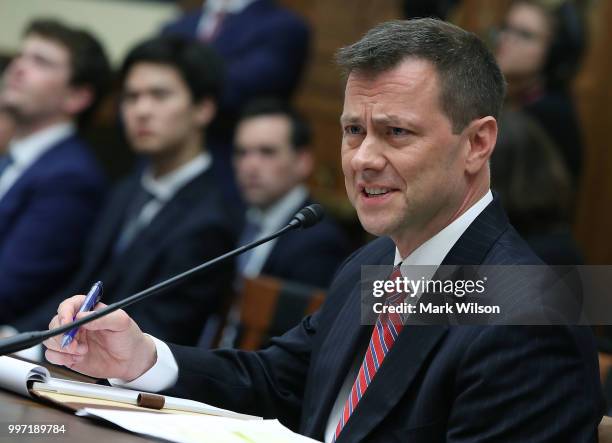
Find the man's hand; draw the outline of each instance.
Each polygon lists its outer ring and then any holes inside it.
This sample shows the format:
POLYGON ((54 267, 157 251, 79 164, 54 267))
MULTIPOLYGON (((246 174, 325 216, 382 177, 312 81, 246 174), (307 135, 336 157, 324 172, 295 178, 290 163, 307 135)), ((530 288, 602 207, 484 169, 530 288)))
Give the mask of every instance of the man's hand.
MULTIPOLYGON (((123 380, 130 381, 140 376, 155 364, 157 357, 155 345, 152 339, 143 333, 135 322, 121 309, 108 315, 81 326, 73 341, 66 348, 61 349, 61 342, 63 334, 47 340, 43 344, 48 348, 44 355, 51 363, 62 365, 79 372, 97 378, 118 378, 123 380)), ((71 322, 85 299, 85 295, 76 295, 60 303, 58 313, 50 322, 49 329, 71 322)), ((89 312, 77 314, 77 320, 92 313, 89 312)), ((94 310, 102 309, 106 304, 98 303, 94 310)))

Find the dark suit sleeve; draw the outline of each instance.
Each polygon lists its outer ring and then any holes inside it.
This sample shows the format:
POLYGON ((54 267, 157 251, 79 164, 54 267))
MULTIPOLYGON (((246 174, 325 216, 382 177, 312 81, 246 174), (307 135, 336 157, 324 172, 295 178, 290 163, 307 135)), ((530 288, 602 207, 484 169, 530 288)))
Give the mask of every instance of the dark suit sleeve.
MULTIPOLYGON (((136 320, 142 330, 164 340, 186 344, 196 344, 205 323, 211 314, 218 311, 225 297, 229 295, 233 277, 233 262, 226 262, 191 277, 187 281, 158 297, 135 305, 126 311, 136 320)), ((219 224, 211 223, 200 225, 195 223, 189 228, 183 229, 180 234, 171 238, 157 268, 154 272, 156 283, 179 274, 230 250, 234 244, 234 237, 232 232, 219 224)))
POLYGON ((63 176, 50 183, 38 187, 29 197, 26 208, 14 226, 0 250, 0 302, 2 306, 0 313, 0 323, 11 323, 15 318, 52 294, 65 280, 77 264, 81 253, 82 244, 93 221, 102 193, 102 188, 85 184, 80 176, 63 176))
POLYGON ((300 324, 281 337, 272 339, 269 348, 255 352, 228 350, 203 351, 200 349, 169 345, 179 365, 179 376, 177 384, 168 394, 191 398, 244 413, 277 418, 288 427, 296 429, 300 418, 302 400, 313 343, 319 324, 319 312, 306 318, 300 324))
POLYGON ((602 412, 601 394, 599 389, 597 364, 593 342, 588 330, 575 327, 497 327, 484 329, 474 338, 458 369, 454 395, 455 399, 450 415, 446 442, 450 443, 469 442, 579 442, 596 441, 597 428, 602 412))

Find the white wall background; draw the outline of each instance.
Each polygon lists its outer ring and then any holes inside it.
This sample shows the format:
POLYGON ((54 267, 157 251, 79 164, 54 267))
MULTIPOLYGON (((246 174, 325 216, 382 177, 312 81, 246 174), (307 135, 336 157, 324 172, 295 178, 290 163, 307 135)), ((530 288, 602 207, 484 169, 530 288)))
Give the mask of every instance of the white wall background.
POLYGON ((139 41, 157 32, 162 24, 175 17, 179 12, 173 4, 131 0, 0 0, 0 53, 13 54, 18 49, 24 27, 34 18, 49 17, 62 20, 66 23, 88 29, 103 43, 108 55, 116 66, 129 48, 139 41))

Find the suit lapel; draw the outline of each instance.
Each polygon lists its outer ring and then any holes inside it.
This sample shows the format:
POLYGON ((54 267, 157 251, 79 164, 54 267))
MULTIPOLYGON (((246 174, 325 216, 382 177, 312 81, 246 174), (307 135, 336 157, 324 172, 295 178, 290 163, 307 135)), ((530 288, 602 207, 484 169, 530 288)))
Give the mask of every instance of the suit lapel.
POLYGON ((360 292, 358 281, 351 291, 348 300, 344 305, 337 316, 331 329, 320 350, 320 355, 317 360, 315 377, 317 381, 315 385, 320 397, 309 403, 310 409, 307 413, 309 417, 313 417, 312 422, 308 424, 308 429, 325 429, 326 424, 337 396, 354 359, 360 340, 363 335, 365 327, 360 325, 360 292))
MULTIPOLYGON (((316 366, 317 372, 314 376, 318 379, 315 383, 317 391, 320 395, 316 402, 310 402, 311 410, 306 413, 314 417, 308 427, 307 433, 311 434, 311 430, 324 429, 341 387, 358 353, 362 352, 360 344, 369 339, 372 330, 372 326, 361 326, 361 280, 359 275, 352 288, 346 288, 350 293, 334 322, 326 338, 321 347, 316 366)), ((392 265, 395 251, 393 249, 384 253, 378 264, 383 265, 392 265)), ((369 264, 377 264, 376 261, 369 264)))
POLYGON ((439 341, 443 338, 448 330, 448 326, 436 325, 432 326, 407 326, 403 329, 392 348, 387 355, 361 400, 338 438, 339 443, 345 442, 364 441, 369 433, 376 428, 395 406, 406 394, 416 377, 425 365, 425 361, 434 350, 439 341))
MULTIPOLYGON (((426 364, 426 360, 446 334, 449 327, 445 325, 433 325, 429 326, 406 326, 402 331, 339 437, 338 442, 362 441, 379 425, 406 393, 417 376, 426 364)), ((361 327, 352 326, 359 322, 360 308, 359 284, 357 284, 344 308, 341 312, 322 348, 322 355, 327 361, 340 362, 335 372, 330 368, 330 375, 327 380, 321 380, 322 405, 314 429, 324 429, 332 407, 349 368, 354 359, 361 327), (331 357, 332 352, 339 357, 331 357)), ((499 236, 507 229, 509 225, 498 198, 495 198, 474 221, 450 250, 442 264, 449 265, 480 264, 484 259, 499 236)), ((380 264, 393 264, 393 254, 389 254, 380 264)), ((373 327, 367 327, 369 340, 373 327)))
POLYGON ((509 223, 499 199, 496 195, 493 201, 486 207, 470 225, 451 249, 443 261, 441 265, 477 265, 482 264, 487 254, 491 249, 496 240, 508 229, 509 223))
MULTIPOLYGON (((290 234, 279 237, 270 251, 266 259, 260 272, 260 274, 268 274, 272 275, 277 274, 284 269, 286 269, 287 264, 283 253, 288 247, 288 243, 290 240, 291 233, 290 234)), ((302 208, 312 203, 312 202, 308 196, 297 208, 296 212, 302 208)), ((287 225, 292 219, 295 213, 293 213, 284 221, 283 226, 287 225)))
MULTIPOLYGON (((86 266, 88 270, 85 274, 89 275, 95 272, 101 268, 107 260, 115 243, 119 230, 124 218, 126 209, 129 204, 130 198, 134 195, 134 191, 138 185, 138 178, 131 177, 127 182, 121 184, 110 200, 102 213, 103 218, 98 225, 99 227, 95 232, 86 257, 86 266)), ((111 277, 104 279, 110 284, 111 277)))

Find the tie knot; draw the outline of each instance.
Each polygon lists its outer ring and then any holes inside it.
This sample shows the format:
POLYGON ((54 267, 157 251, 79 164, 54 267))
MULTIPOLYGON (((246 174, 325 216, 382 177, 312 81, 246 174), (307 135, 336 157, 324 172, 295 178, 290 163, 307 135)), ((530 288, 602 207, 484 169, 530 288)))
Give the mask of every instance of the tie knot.
POLYGON ((396 285, 397 290, 393 293, 388 294, 386 299, 386 303, 390 305, 397 305, 409 294, 398 280, 402 278, 403 276, 401 272, 401 262, 394 267, 392 273, 389 275, 388 280, 393 281, 396 285))

